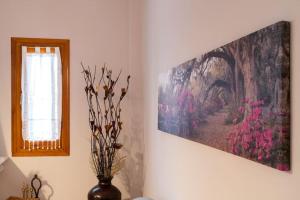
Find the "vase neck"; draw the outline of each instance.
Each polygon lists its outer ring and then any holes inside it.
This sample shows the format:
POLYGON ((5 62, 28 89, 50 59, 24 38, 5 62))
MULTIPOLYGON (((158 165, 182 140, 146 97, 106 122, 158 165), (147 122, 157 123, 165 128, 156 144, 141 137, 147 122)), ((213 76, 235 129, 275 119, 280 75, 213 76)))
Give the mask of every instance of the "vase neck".
POLYGON ((99 178, 98 176, 99 184, 100 185, 111 185, 111 182, 112 178, 99 178))

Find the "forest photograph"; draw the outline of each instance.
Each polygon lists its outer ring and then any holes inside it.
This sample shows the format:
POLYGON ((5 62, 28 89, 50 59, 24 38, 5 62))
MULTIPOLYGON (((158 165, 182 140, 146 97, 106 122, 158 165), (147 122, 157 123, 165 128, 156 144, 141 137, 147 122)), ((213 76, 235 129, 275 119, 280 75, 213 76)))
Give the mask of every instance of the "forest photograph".
POLYGON ((232 42, 181 64, 159 75, 158 106, 158 130, 213 147, 283 171, 290 171, 290 23, 281 21, 232 42))

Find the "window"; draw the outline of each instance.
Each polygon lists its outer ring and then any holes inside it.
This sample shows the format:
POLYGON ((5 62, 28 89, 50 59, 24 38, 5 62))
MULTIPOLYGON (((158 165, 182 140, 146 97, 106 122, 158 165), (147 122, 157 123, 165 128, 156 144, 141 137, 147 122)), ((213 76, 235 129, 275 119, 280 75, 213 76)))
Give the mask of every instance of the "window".
POLYGON ((69 67, 69 40, 51 39, 11 38, 12 64, 12 156, 58 156, 69 155, 69 67))

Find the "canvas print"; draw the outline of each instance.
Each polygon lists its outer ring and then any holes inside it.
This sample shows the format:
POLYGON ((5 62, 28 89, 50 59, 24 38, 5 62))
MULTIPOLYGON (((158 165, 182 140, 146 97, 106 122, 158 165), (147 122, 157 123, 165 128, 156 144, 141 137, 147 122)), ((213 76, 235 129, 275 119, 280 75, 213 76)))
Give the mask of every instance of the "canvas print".
POLYGON ((167 72, 160 74, 159 79, 158 110, 158 129, 162 131, 210 146, 260 163, 284 171, 290 170, 290 26, 289 22, 279 22, 211 51, 203 55, 183 63, 167 72))

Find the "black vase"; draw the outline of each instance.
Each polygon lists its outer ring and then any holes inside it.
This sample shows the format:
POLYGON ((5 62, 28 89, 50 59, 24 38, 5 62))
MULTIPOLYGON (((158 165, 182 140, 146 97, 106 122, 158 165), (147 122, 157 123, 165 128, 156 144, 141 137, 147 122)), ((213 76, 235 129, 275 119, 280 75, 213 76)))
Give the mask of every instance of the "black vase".
POLYGON ((88 200, 121 200, 121 193, 118 188, 117 188, 111 184, 112 177, 108 179, 99 179, 99 183, 89 191, 88 196, 88 200))

